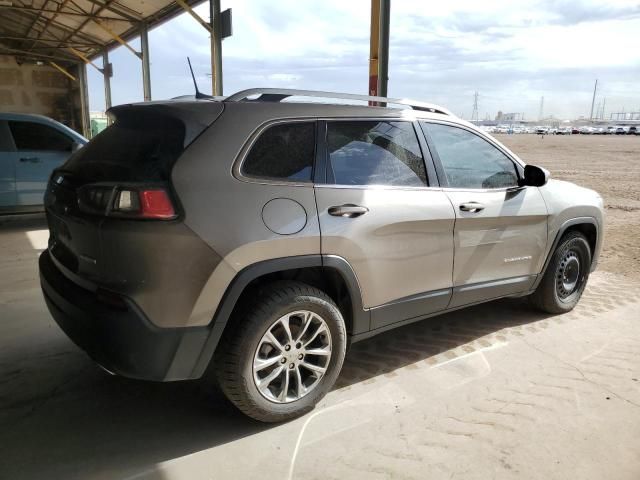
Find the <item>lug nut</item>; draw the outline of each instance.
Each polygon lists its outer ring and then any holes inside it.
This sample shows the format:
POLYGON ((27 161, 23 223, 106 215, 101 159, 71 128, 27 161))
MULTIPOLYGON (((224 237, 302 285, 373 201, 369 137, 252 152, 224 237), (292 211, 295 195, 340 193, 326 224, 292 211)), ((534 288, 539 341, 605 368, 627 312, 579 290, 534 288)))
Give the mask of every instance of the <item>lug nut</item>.
POLYGON ((286 358, 283 357, 280 362, 281 363, 283 364, 286 363, 286 358))
POLYGON ((299 342, 296 344, 296 348, 299 349, 300 349, 302 345, 301 342, 299 342))
POLYGON ((299 354, 298 357, 299 360, 302 360, 304 356, 303 354, 299 354))
POLYGON ((285 351, 289 351, 291 348, 291 346, 289 345, 287 345, 283 348, 285 348, 285 351))
POLYGON ((289 366, 290 369, 293 369, 295 365, 293 364, 295 363, 291 363, 289 366))

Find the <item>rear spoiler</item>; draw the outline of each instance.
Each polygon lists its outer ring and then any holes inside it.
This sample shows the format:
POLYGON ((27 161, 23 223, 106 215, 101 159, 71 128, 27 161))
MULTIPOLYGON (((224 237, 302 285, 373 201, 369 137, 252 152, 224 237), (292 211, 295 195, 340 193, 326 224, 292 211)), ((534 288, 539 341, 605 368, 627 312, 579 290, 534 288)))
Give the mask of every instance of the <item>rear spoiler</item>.
POLYGON ((109 109, 106 113, 112 121, 116 122, 120 116, 125 115, 130 112, 136 112, 166 116, 178 119, 184 124, 185 128, 184 148, 190 144, 221 115, 224 109, 224 103, 212 101, 168 101, 166 102, 150 102, 118 105, 109 109))

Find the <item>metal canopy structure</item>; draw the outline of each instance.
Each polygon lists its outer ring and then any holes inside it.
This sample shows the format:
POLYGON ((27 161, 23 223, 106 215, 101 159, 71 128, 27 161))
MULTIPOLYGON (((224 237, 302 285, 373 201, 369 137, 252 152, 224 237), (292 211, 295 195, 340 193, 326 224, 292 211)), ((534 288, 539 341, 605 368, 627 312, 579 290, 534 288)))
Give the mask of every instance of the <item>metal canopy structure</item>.
MULTIPOLYGON (((110 78, 113 74, 108 55, 110 50, 121 45, 129 50, 141 60, 143 95, 145 101, 151 101, 150 63, 148 30, 186 11, 211 33, 212 61, 212 82, 214 94, 220 95, 222 90, 221 45, 221 16, 219 0, 209 0, 211 17, 215 21, 207 22, 198 16, 191 8, 205 0, 0 0, 0 55, 14 56, 18 65, 26 63, 48 64, 66 76, 77 86, 79 91, 82 129, 86 136, 89 131, 89 117, 86 66, 89 65, 103 74, 105 93, 105 110, 111 107, 111 87, 110 78), (140 51, 136 51, 129 43, 130 39, 140 36, 140 51), (102 57, 101 66, 96 65, 93 60, 102 57)), ((230 10, 225 15, 230 19, 230 10)))
MULTIPOLYGON (((137 55, 142 56, 126 43, 133 38, 141 35, 143 31, 161 23, 183 12, 183 7, 170 0, 0 0, 0 53, 13 55, 26 61, 52 61, 61 64, 73 64, 95 58, 104 52, 123 44, 137 55)), ((187 5, 192 6, 202 2, 202 0, 183 0, 187 5)))

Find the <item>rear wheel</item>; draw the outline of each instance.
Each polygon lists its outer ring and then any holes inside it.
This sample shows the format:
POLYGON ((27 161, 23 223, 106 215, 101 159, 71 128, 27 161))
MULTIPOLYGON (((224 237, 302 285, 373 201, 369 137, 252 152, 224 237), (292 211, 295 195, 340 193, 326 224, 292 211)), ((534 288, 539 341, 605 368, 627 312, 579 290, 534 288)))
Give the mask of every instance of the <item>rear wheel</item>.
POLYGON ((541 282, 530 298, 533 305, 542 310, 549 313, 563 313, 572 310, 578 302, 586 286, 591 266, 591 253, 589 244, 586 238, 580 232, 571 232, 562 238, 552 257, 541 282))
POLYGON ((244 413, 260 421, 275 422, 291 419, 306 413, 331 389, 341 370, 346 350, 346 332, 343 317, 335 304, 324 292, 300 282, 282 281, 265 288, 253 304, 243 309, 241 314, 233 319, 232 328, 224 337, 216 353, 214 368, 221 388, 230 401, 244 413))

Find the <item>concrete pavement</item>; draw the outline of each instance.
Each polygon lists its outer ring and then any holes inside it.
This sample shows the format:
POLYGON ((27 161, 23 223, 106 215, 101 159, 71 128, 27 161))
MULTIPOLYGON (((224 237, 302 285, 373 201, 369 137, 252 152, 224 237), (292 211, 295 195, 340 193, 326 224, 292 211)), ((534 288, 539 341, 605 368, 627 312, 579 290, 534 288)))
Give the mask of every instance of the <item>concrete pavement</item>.
POLYGON ((579 306, 569 314, 551 317, 534 312, 520 299, 497 301, 404 327, 353 346, 337 386, 310 415, 283 425, 264 425, 241 416, 207 381, 158 384, 127 380, 105 374, 64 336, 47 313, 37 282, 37 255, 47 242, 42 219, 0 225, 0 478, 167 479, 307 479, 311 478, 476 479, 639 479, 640 471, 640 285, 604 272, 594 274, 579 306))

